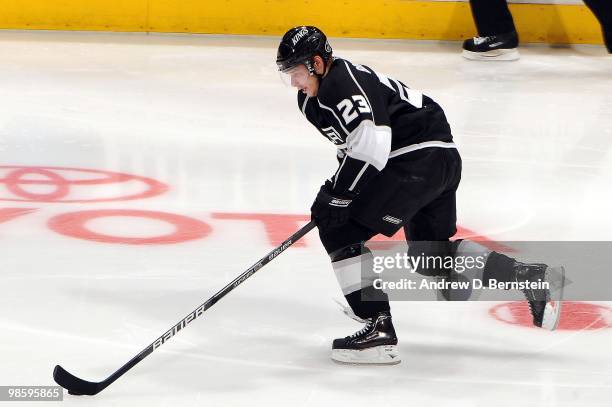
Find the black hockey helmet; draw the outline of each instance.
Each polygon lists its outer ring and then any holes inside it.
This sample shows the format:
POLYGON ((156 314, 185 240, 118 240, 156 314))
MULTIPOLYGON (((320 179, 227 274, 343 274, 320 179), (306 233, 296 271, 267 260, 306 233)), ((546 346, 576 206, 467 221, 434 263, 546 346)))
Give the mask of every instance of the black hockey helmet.
POLYGON ((326 64, 332 55, 332 49, 324 33, 318 28, 311 26, 299 26, 289 30, 283 37, 279 46, 276 60, 279 71, 284 72, 300 64, 304 64, 311 75, 315 74, 313 60, 314 56, 318 55, 323 59, 326 64))

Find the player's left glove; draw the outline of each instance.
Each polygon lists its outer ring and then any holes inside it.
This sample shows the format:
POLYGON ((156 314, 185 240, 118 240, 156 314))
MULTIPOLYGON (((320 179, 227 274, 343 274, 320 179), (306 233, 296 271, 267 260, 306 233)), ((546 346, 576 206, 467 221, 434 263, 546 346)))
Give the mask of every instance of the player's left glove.
POLYGON ((349 218, 350 212, 349 206, 352 201, 352 197, 343 196, 339 196, 333 192, 331 181, 327 181, 321 188, 311 208, 311 218, 319 228, 333 228, 341 226, 347 223, 349 218))

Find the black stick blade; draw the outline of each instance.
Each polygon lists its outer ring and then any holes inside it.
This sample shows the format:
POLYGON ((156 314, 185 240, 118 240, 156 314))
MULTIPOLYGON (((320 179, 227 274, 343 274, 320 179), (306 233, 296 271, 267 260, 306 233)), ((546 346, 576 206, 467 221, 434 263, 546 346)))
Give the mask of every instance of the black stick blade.
POLYGON ((53 377, 56 383, 66 389, 70 395, 95 395, 104 388, 99 383, 86 381, 71 374, 59 365, 54 368, 53 377))

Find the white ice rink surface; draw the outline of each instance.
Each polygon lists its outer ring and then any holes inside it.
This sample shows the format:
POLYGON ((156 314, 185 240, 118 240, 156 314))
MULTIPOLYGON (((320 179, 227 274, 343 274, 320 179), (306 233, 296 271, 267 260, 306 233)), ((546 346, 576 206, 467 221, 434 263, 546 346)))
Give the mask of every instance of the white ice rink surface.
MULTIPOLYGON (((267 232, 280 236, 296 228, 277 215, 306 215, 321 182, 335 170, 335 149, 304 120, 296 106, 294 92, 283 87, 275 70, 276 38, 80 33, 0 32, 0 385, 52 385, 52 368, 58 363, 84 379, 102 380, 276 245, 267 232), (101 217, 82 223, 85 235, 100 234, 103 241, 67 236, 81 210, 128 215, 127 209, 184 216, 184 234, 194 225, 204 228, 199 237, 180 243, 132 244, 108 241, 107 237, 142 238, 169 235, 174 229, 170 223, 141 216, 101 217), (143 190, 141 180, 99 183, 100 176, 74 168, 148 177, 168 186, 149 198, 107 201, 143 190)), ((607 308, 585 326, 574 324, 552 333, 495 319, 490 314, 492 303, 397 302, 392 304, 403 360, 398 366, 368 367, 337 365, 329 359, 331 340, 361 328, 337 311, 332 299, 342 297, 325 253, 314 231, 301 247, 292 247, 95 398, 65 396, 65 406, 570 406, 609 406, 612 392, 612 312, 607 308)), ((552 48, 543 46, 521 47, 522 59, 514 63, 479 63, 461 59, 459 43, 392 41, 334 40, 335 53, 393 76, 433 97, 445 108, 465 164, 458 200, 459 225, 479 235, 498 240, 612 240, 612 60, 601 47, 552 48)))

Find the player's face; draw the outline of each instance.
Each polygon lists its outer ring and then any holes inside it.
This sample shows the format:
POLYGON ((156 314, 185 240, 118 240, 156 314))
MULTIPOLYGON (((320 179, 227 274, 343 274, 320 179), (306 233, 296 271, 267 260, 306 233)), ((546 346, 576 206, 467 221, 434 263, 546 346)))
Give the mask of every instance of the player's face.
POLYGON ((286 73, 290 78, 290 82, 291 86, 296 88, 311 97, 317 96, 318 92, 319 82, 316 76, 310 74, 308 70, 305 65, 301 65, 301 64, 287 71, 286 73))

